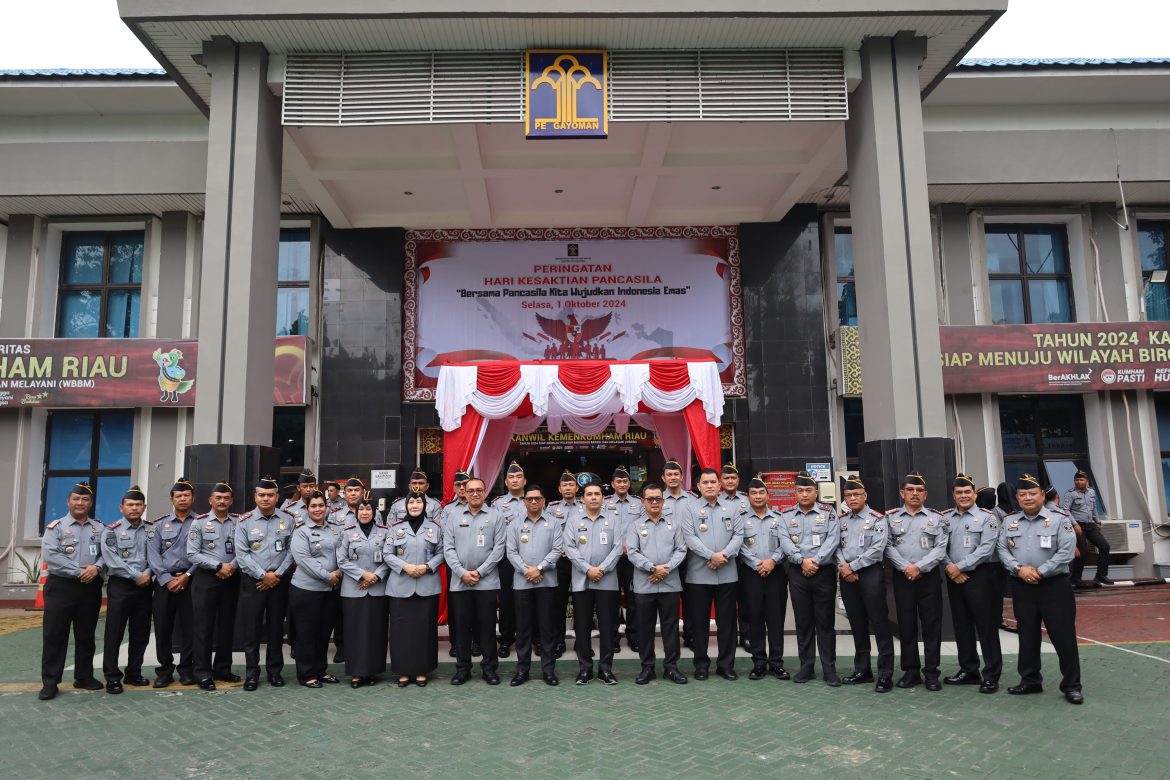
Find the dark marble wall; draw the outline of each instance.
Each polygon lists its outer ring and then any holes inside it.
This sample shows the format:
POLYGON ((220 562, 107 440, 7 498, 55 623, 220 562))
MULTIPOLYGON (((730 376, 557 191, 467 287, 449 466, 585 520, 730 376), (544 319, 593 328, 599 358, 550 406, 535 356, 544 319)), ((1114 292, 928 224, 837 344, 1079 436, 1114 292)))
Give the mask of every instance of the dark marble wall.
POLYGON ((740 225, 741 269, 744 301, 748 397, 729 403, 727 414, 736 424, 737 458, 741 471, 801 470, 806 462, 826 462, 831 460, 829 385, 826 366, 826 341, 818 212, 813 205, 797 205, 780 223, 757 223, 740 225))

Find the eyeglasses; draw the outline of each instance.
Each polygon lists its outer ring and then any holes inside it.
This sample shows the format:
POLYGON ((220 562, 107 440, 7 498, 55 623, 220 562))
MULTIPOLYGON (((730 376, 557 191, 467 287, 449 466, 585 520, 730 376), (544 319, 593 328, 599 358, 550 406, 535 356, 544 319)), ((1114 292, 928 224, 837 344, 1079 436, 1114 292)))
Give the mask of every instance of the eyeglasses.
POLYGON ((532 502, 539 502, 545 500, 543 496, 531 496, 529 497, 524 497, 522 500, 532 502))
POLYGON ((469 494, 481 494, 487 491, 483 488, 468 488, 464 491, 469 494))
POLYGON ((643 500, 648 503, 660 503, 664 501, 664 497, 644 497, 643 500))

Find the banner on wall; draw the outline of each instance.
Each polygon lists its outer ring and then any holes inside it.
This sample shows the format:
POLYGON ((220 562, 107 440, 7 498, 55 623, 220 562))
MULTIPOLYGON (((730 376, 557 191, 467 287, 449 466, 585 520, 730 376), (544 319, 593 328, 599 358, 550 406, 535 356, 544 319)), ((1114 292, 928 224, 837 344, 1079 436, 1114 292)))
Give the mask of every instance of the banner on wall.
POLYGON ((795 482, 798 471, 771 471, 761 473, 760 476, 768 490, 769 504, 772 508, 781 511, 791 508, 797 504, 795 489, 795 482))
MULTIPOLYGON (((136 407, 194 407, 199 382, 197 372, 198 341, 157 339, 61 339, 0 339, 0 408, 29 407, 52 408, 136 407)), ((308 402, 307 371, 308 338, 303 336, 284 336, 276 338, 273 403, 278 406, 304 405, 308 402)))
POLYGON ((491 360, 544 361, 593 360, 643 360, 661 358, 715 358, 726 395, 745 394, 742 299, 737 230, 733 227, 471 230, 407 231, 404 303, 404 392, 407 400, 433 400, 440 367, 445 364, 491 360))

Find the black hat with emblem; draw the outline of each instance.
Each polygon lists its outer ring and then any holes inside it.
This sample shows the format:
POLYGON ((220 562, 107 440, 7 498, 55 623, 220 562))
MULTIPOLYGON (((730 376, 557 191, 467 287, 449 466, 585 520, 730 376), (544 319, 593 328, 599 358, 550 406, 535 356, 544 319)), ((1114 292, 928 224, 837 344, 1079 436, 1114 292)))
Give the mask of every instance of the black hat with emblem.
POLYGON ((630 475, 627 469, 623 466, 618 466, 614 471, 612 475, 612 479, 630 479, 630 475))
POLYGON ((94 495, 94 491, 91 485, 85 481, 79 481, 72 486, 70 494, 88 496, 92 498, 94 495))
POLYGON ((762 477, 763 476, 758 474, 749 480, 748 485, 748 489, 753 489, 766 488, 767 486, 762 477))
POLYGON ((1015 484, 1015 490, 1028 490, 1042 487, 1037 478, 1029 473, 1022 473, 1017 478, 1015 484))
POLYGON ((516 461, 512 461, 508 466, 506 470, 506 474, 525 474, 524 470, 516 461))
POLYGON ((817 483, 810 473, 807 471, 800 471, 795 478, 795 485, 799 487, 816 487, 817 483))
POLYGON ((257 480, 255 487, 257 489, 266 489, 279 490, 279 485, 271 476, 265 475, 257 480))
POLYGON ((848 477, 843 480, 843 491, 850 490, 866 490, 865 486, 859 477, 848 477))
POLYGON ((311 470, 305 470, 298 475, 297 481, 298 485, 313 484, 317 484, 317 479, 311 470))
POLYGON ((970 487, 974 488, 975 484, 973 479, 970 475, 960 472, 954 478, 952 484, 952 488, 963 487, 970 487))
POLYGON ((122 498, 123 501, 145 501, 145 494, 138 485, 132 485, 125 493, 122 498))
POLYGON ((561 483, 571 482, 576 483, 576 477, 570 470, 566 469, 560 476, 558 481, 561 483))
POLYGON ((357 487, 364 488, 365 486, 363 482, 355 475, 350 477, 345 483, 344 487, 346 488, 357 487))
POLYGON ((738 475, 739 473, 737 468, 734 464, 728 463, 723 465, 721 470, 721 474, 726 475, 738 475))
POLYGON ((903 479, 903 486, 909 485, 914 486, 926 487, 925 479, 920 473, 915 471, 907 474, 903 479))
POLYGON ((179 477, 171 487, 170 492, 172 495, 179 492, 194 492, 194 487, 192 483, 184 477, 179 477))
POLYGON ((663 467, 664 471, 671 470, 678 471, 682 472, 682 468, 678 461, 673 459, 668 459, 663 467))
POLYGON ((223 493, 234 494, 234 491, 230 483, 221 480, 213 485, 211 492, 214 493, 223 493))

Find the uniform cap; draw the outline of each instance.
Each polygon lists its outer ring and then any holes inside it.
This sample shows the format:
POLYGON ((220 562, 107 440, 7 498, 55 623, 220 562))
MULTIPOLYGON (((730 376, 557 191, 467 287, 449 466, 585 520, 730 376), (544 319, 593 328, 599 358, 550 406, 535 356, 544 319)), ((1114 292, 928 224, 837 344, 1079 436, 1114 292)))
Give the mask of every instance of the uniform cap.
POLYGON ((572 482, 576 483, 576 478, 572 472, 566 469, 562 474, 559 479, 559 483, 572 482))
POLYGON ((795 478, 795 486, 816 487, 817 485, 816 481, 808 471, 800 471, 795 478))
POLYGON ((767 486, 763 479, 762 480, 762 475, 758 474, 749 481, 748 486, 749 489, 758 488, 766 488, 767 486))
POLYGON ((1042 487, 1036 477, 1028 473, 1023 473, 1017 477, 1015 486, 1016 490, 1027 490, 1042 487))
POLYGON ((723 465, 721 470, 721 474, 726 475, 732 474, 737 475, 739 474, 737 467, 733 464, 729 463, 723 465))
POLYGON ((465 482, 471 479, 470 475, 467 471, 460 470, 455 473, 454 478, 454 482, 458 483, 461 482, 465 482))
POLYGON ((1083 469, 1078 469, 1074 474, 1074 478, 1081 478, 1088 479, 1089 477, 1088 473, 1083 469))
POLYGON ((270 476, 264 476, 257 480, 255 487, 257 489, 271 489, 278 490, 279 488, 278 483, 270 476))
POLYGON ((506 472, 508 474, 525 474, 524 470, 515 460, 508 465, 506 472))
POLYGON ((170 489, 171 494, 178 492, 194 492, 194 487, 192 483, 184 477, 179 477, 170 489))
POLYGON ((909 485, 925 487, 926 485, 924 478, 920 473, 915 471, 907 474, 903 479, 903 485, 909 485))
POLYGON ((1053 486, 1049 486, 1045 488, 1045 500, 1049 502, 1056 501, 1059 496, 1059 494, 1053 486))
POLYGON ((989 486, 985 486, 978 489, 976 496, 976 506, 989 511, 994 510, 998 503, 997 494, 995 488, 989 486))
POLYGON ((372 495, 370 491, 364 491, 362 497, 358 502, 358 506, 368 506, 372 508, 373 504, 372 499, 372 495))
POLYGON ((145 501, 145 495, 139 486, 133 485, 125 493, 122 498, 123 501, 127 500, 136 501, 145 501))
POLYGON ((298 475, 297 482, 299 485, 310 484, 316 484, 317 480, 316 477, 311 470, 305 470, 298 475))
POLYGON ((415 469, 417 470, 412 471, 409 477, 410 481, 421 480, 429 482, 429 478, 426 472, 420 469, 415 469))
POLYGON ((82 481, 75 483, 71 489, 70 493, 73 494, 83 495, 93 497, 94 495, 94 491, 87 481, 82 481))
POLYGON ((848 477, 843 480, 843 490, 855 490, 859 489, 864 490, 866 489, 859 477, 848 477))
POLYGON ((365 488, 364 484, 359 478, 355 476, 351 476, 345 483, 346 488, 354 487, 358 487, 365 488))
POLYGON ((682 468, 678 461, 673 459, 671 459, 666 461, 664 465, 664 471, 669 470, 682 471, 682 468))
POLYGON ((212 488, 211 493, 225 493, 234 494, 232 486, 226 481, 218 481, 212 488))
POLYGON ((974 488, 975 484, 972 477, 964 473, 960 472, 953 478, 952 487, 970 487, 974 488))
POLYGON ((626 468, 622 466, 618 466, 614 471, 612 477, 614 479, 622 478, 623 479, 630 479, 630 475, 626 468))

